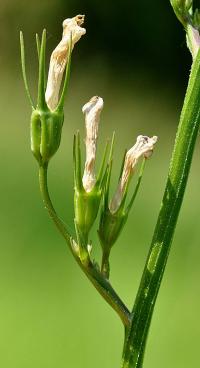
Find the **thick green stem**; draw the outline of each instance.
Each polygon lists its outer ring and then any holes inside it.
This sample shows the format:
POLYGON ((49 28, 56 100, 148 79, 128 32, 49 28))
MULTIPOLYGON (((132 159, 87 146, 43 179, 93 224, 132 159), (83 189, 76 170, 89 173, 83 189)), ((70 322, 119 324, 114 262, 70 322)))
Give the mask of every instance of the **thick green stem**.
POLYGON ((133 317, 130 329, 126 335, 125 347, 124 348, 122 366, 124 368, 141 368, 143 364, 143 357, 149 328, 154 307, 168 257, 169 251, 183 198, 190 168, 195 144, 200 124, 200 51, 197 56, 192 66, 189 82, 187 90, 181 115, 173 152, 165 191, 158 219, 149 253, 136 299, 133 309, 133 317))
POLYGON ((47 175, 48 165, 43 165, 39 167, 39 178, 40 188, 44 204, 51 218, 55 224, 57 228, 62 235, 66 241, 73 255, 77 262, 88 278, 92 283, 98 291, 108 303, 117 313, 125 326, 130 326, 130 313, 129 311, 115 291, 111 285, 108 280, 105 279, 101 273, 95 266, 87 256, 84 261, 78 256, 76 250, 72 247, 73 242, 71 237, 66 227, 66 226, 58 216, 55 210, 51 201, 48 189, 47 179, 47 175))

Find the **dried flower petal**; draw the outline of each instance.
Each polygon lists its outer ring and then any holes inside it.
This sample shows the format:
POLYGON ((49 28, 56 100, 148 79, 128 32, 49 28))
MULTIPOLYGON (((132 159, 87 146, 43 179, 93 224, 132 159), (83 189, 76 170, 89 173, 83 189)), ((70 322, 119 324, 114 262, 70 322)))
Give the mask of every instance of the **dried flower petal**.
POLYGON ((62 39, 51 55, 48 77, 47 86, 45 96, 46 102, 48 106, 51 110, 55 109, 58 103, 59 93, 63 75, 66 65, 68 58, 69 49, 72 36, 72 50, 76 42, 86 33, 86 30, 80 26, 84 23, 84 15, 78 15, 75 17, 64 20, 63 25, 63 32, 62 39))
POLYGON ((134 171, 136 165, 140 157, 142 156, 146 158, 150 157, 153 151, 155 143, 157 142, 157 136, 152 136, 154 137, 150 138, 146 136, 139 135, 137 138, 136 143, 126 154, 124 166, 123 170, 118 187, 114 196, 110 203, 109 207, 111 212, 114 213, 117 211, 121 203, 130 175, 132 175, 134 171))
POLYGON ((90 99, 90 101, 83 106, 82 111, 85 115, 86 137, 85 141, 86 147, 86 159, 84 172, 83 179, 82 178, 84 188, 86 192, 90 192, 94 186, 96 181, 95 172, 94 172, 96 153, 96 149, 98 133, 98 127, 100 118, 100 114, 103 108, 103 98, 95 96, 90 99))

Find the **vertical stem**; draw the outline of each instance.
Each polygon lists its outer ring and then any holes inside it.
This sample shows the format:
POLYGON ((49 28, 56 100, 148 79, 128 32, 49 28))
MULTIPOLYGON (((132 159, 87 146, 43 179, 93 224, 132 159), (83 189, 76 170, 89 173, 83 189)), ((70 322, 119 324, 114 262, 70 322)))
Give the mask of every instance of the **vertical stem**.
POLYGON ((123 353, 122 368, 142 368, 144 351, 152 315, 157 296, 160 286, 168 257, 173 236, 184 194, 189 172, 191 165, 194 148, 200 124, 200 51, 193 63, 183 107, 181 115, 173 152, 165 191, 153 238, 136 299, 133 309, 133 316, 131 325, 126 336, 125 344, 123 353))

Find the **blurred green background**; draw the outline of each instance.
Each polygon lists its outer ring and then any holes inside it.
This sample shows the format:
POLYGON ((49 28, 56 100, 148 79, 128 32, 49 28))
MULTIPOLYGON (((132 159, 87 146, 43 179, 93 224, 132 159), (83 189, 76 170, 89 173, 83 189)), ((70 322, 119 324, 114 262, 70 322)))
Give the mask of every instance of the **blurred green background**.
MULTIPOLYGON (((111 281, 130 308, 134 300, 152 235, 166 179, 170 155, 189 73, 191 58, 185 46, 184 32, 176 20, 168 1, 141 2, 135 1, 47 0, 30 2, 17 0, 1 1, 0 20, 0 36, 1 50, 0 57, 1 153, 0 157, 1 169, 0 191, 1 195, 0 290, 0 366, 6 368, 63 368, 67 367, 84 368, 119 368, 123 341, 123 330, 118 318, 92 287, 74 262, 63 240, 56 231, 43 207, 38 187, 37 165, 30 152, 29 131, 30 108, 24 92, 20 70, 19 51, 19 29, 24 30, 27 54, 27 69, 32 89, 35 95, 37 76, 36 52, 34 35, 46 26, 48 33, 48 56, 61 37, 61 24, 64 19, 80 13, 86 14, 87 34, 74 49, 71 82, 66 104, 66 115, 61 148, 51 163, 49 176, 51 194, 58 212, 73 228, 72 135, 79 128, 84 138, 84 130, 81 106, 92 96, 97 94, 104 98, 105 106, 100 125, 99 158, 106 140, 116 130, 116 143, 113 176, 113 189, 116 184, 121 159, 125 147, 130 147, 138 134, 159 135, 159 140, 154 155, 148 162, 142 186, 124 231, 112 252, 111 281)), ((197 147, 186 194, 164 279, 156 306, 148 341, 144 368, 172 368, 197 367, 199 360, 200 323, 199 318, 200 301, 199 192, 199 147, 197 147)), ((101 254, 96 235, 97 223, 93 233, 96 258, 101 254)))

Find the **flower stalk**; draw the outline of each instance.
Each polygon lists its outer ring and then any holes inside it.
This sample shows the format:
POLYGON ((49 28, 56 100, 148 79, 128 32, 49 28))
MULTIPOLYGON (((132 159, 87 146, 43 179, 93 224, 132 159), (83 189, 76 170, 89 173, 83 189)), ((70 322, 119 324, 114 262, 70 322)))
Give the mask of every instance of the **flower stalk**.
POLYGON ((65 240, 74 258, 88 278, 100 294, 106 301, 116 312, 119 316, 122 321, 123 325, 127 327, 130 326, 131 315, 128 309, 109 282, 109 281, 104 278, 98 269, 93 263, 90 258, 88 253, 77 244, 76 244, 63 221, 59 217, 55 210, 49 194, 47 177, 48 171, 48 165, 41 165, 39 168, 39 181, 40 189, 44 205, 48 212, 50 217, 54 223, 58 230, 65 240))

